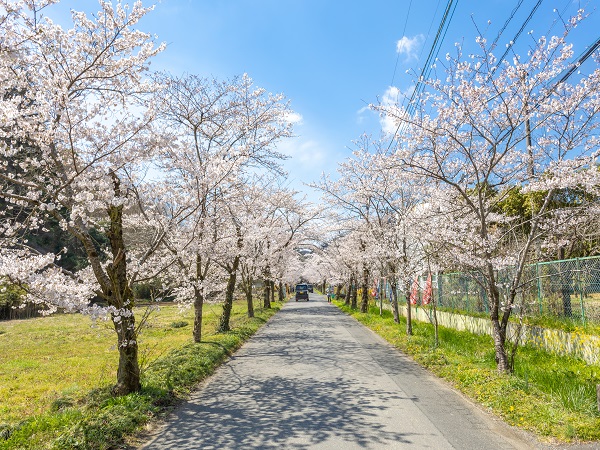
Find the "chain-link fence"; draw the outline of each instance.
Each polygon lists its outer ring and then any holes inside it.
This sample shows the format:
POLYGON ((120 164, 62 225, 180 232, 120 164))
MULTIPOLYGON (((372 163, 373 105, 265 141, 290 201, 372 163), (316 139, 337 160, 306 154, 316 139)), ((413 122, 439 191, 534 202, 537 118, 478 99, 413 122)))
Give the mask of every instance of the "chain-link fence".
MULTIPOLYGON (((548 316, 571 319, 585 323, 600 323, 600 256, 531 264, 525 268, 517 296, 516 303, 523 313, 530 316, 548 316)), ((447 309, 472 313, 489 313, 489 305, 487 292, 481 279, 476 274, 460 273, 434 274, 431 279, 433 294, 438 306, 447 309)), ((510 270, 497 273, 498 284, 502 299, 508 294, 512 277, 510 270)), ((425 276, 419 279, 419 297, 425 291, 427 281, 425 276)), ((400 291, 398 296, 405 296, 400 291)))

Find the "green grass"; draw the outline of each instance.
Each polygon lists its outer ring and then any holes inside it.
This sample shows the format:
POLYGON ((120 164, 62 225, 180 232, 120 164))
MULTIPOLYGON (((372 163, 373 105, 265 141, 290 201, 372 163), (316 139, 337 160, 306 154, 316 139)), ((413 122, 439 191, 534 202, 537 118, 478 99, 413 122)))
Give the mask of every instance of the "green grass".
POLYGON ((408 337, 405 332, 406 320, 402 316, 400 324, 393 323, 392 313, 386 310, 380 318, 378 308, 374 307, 366 314, 351 310, 340 302, 335 302, 341 309, 350 314, 437 375, 445 379, 470 398, 486 407, 508 423, 533 432, 544 439, 555 439, 566 442, 600 440, 600 417, 596 404, 596 385, 600 383, 600 366, 586 364, 583 360, 550 354, 546 352, 525 347, 518 349, 514 375, 501 375, 496 370, 493 345, 490 337, 439 327, 440 342, 438 347, 434 347, 434 332, 432 324, 413 321, 413 336, 408 337))
POLYGON ((163 416, 178 402, 185 398, 196 384, 208 375, 279 309, 276 303, 271 310, 256 309, 254 319, 247 319, 243 301, 235 303, 231 323, 233 332, 215 334, 221 307, 216 305, 205 305, 202 343, 193 343, 191 338, 193 319, 192 311, 179 311, 177 306, 164 306, 152 314, 139 339, 142 370, 142 391, 115 399, 109 391, 116 380, 117 351, 113 348, 115 337, 107 322, 91 327, 89 319, 76 315, 59 315, 51 317, 0 323, 0 375, 0 449, 109 449, 122 445, 126 437, 141 429, 150 419, 163 416))

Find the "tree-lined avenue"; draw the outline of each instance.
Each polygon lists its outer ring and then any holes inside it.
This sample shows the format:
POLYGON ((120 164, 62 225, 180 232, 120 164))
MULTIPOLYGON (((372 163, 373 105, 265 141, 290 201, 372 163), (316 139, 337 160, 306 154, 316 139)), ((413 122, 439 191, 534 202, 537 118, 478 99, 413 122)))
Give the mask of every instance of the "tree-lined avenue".
POLYGON ((497 420, 488 416, 352 318, 345 315, 319 294, 311 294, 310 302, 288 302, 259 332, 210 378, 190 400, 179 408, 169 422, 143 449, 213 449, 234 448, 287 449, 300 448, 323 449, 390 449, 394 448, 491 449, 532 448, 528 439, 497 420))

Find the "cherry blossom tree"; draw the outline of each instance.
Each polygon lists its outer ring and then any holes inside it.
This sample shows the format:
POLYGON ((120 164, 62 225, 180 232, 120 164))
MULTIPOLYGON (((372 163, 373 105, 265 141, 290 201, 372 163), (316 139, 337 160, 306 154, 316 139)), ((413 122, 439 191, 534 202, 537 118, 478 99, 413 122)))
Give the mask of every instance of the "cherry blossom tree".
MULTIPOLYGON (((195 315, 193 336, 196 341, 200 341, 202 310, 206 296, 218 281, 208 276, 220 274, 213 256, 213 249, 223 239, 231 239, 229 224, 235 222, 236 213, 228 203, 235 200, 228 192, 242 192, 240 186, 249 181, 248 175, 257 171, 280 172, 279 161, 285 157, 275 149, 280 140, 291 136, 290 110, 282 95, 273 95, 255 86, 251 78, 246 75, 223 81, 203 78, 194 75, 174 76, 162 73, 155 78, 162 88, 157 94, 159 116, 164 132, 172 138, 170 144, 164 148, 161 158, 157 163, 166 180, 166 188, 176 193, 179 204, 187 211, 183 233, 176 239, 165 243, 168 250, 178 261, 177 265, 184 275, 178 277, 173 273, 173 281, 177 286, 177 298, 181 301, 193 304, 195 315), (230 223, 224 225, 223 217, 229 217, 230 223)), ((230 272, 233 280, 241 262, 234 255, 233 262, 220 264, 230 272)), ((232 253, 239 255, 241 248, 235 243, 229 249, 237 249, 232 253)))
POLYGON ((394 154, 390 156, 398 166, 415 175, 428 178, 437 184, 437 192, 430 204, 430 223, 448 251, 446 255, 455 267, 472 270, 475 278, 486 290, 489 300, 497 367, 500 372, 511 371, 511 365, 506 351, 508 322, 523 282, 522 275, 535 243, 544 237, 541 223, 549 214, 552 201, 561 189, 572 187, 592 189, 597 185, 598 171, 589 169, 595 166, 598 148, 598 125, 600 72, 597 54, 588 74, 577 73, 571 82, 562 76, 573 68, 573 49, 567 41, 569 33, 584 17, 582 11, 564 26, 564 35, 532 41, 532 48, 524 58, 516 55, 510 60, 498 61, 485 38, 478 37, 479 53, 465 56, 459 45, 456 56, 446 55, 446 78, 442 80, 420 80, 427 86, 418 101, 416 113, 411 115, 403 108, 386 106, 379 108, 388 118, 395 118, 401 131, 394 154), (521 218, 504 213, 499 206, 511 190, 518 187, 525 191, 542 193, 540 201, 528 217, 521 218), (511 275, 505 285, 498 280, 498 270, 511 268, 511 275), (522 220, 527 222, 526 235, 512 232, 517 228, 524 229, 522 220))
POLYGON ((130 188, 139 164, 149 158, 156 145, 150 127, 154 112, 144 96, 153 90, 153 84, 143 79, 149 59, 163 48, 154 45, 152 37, 135 28, 140 19, 150 11, 138 2, 129 8, 100 1, 100 11, 94 16, 72 11, 73 28, 67 30, 41 15, 43 9, 54 2, 15 2, 4 0, 0 2, 0 76, 2 83, 0 102, 0 139, 2 196, 7 208, 0 213, 1 259, 1 274, 25 289, 29 300, 43 302, 53 311, 57 308, 97 313, 100 309, 87 307, 94 294, 106 302, 118 338, 119 362, 115 394, 126 394, 140 388, 136 333, 128 255, 122 222, 134 206, 130 188), (27 233, 42 229, 49 218, 53 218, 83 245, 90 266, 76 274, 58 267, 59 254, 43 254, 28 244, 27 233), (98 249, 93 239, 93 230, 107 236, 108 248, 98 249))

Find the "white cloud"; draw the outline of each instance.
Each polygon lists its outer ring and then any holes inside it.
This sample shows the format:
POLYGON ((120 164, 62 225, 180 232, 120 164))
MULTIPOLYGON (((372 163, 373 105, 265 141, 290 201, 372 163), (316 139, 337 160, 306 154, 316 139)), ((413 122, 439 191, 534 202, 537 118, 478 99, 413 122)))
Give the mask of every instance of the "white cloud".
POLYGON ((290 123, 296 125, 301 125, 303 122, 303 117, 301 114, 292 111, 292 112, 287 113, 283 119, 290 123))
POLYGON ((366 119, 366 115, 369 113, 373 113, 371 111, 370 105, 369 107, 368 105, 361 108, 356 112, 357 118, 357 124, 360 125, 364 123, 366 119))
POLYGON ((415 86, 412 86, 405 92, 400 91, 400 89, 394 86, 390 86, 384 93, 381 99, 381 105, 387 110, 393 112, 391 116, 387 114, 380 114, 380 123, 383 131, 387 134, 393 135, 398 130, 398 118, 401 114, 402 104, 405 98, 409 98, 415 86))
POLYGON ((394 105, 400 102, 400 89, 394 86, 390 86, 384 93, 383 97, 382 98, 382 104, 385 106, 389 106, 394 105))
POLYGON ((401 55, 405 55, 407 60, 417 60, 418 56, 417 52, 421 47, 425 39, 424 35, 420 34, 410 38, 404 35, 396 44, 396 51, 401 55))

